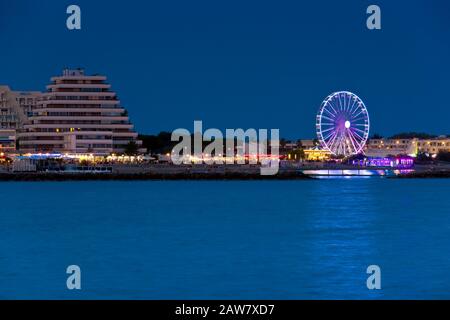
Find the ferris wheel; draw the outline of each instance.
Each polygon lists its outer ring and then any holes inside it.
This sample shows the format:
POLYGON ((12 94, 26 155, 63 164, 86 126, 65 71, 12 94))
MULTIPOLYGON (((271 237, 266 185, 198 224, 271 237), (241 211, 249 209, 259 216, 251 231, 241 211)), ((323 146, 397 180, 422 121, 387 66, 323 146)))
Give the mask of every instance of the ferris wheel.
POLYGON ((322 103, 316 118, 316 130, 318 139, 324 149, 331 151, 332 154, 340 156, 348 156, 361 153, 362 152, 369 135, 370 124, 368 111, 362 100, 356 95, 347 91, 340 91, 329 95, 322 103))

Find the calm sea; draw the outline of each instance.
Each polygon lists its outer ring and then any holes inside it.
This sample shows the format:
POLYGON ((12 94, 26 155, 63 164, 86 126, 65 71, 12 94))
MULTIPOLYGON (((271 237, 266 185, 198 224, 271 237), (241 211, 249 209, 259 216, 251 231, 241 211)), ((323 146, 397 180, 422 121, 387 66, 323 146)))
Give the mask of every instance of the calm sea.
POLYGON ((302 181, 192 181, 0 183, 0 299, 217 299, 311 299, 450 298, 450 180, 403 180, 379 178, 354 178, 302 181), (82 291, 66 290, 66 267, 73 264, 80 265, 82 272, 82 291), (381 266, 381 290, 369 291, 366 286, 366 268, 373 264, 381 266))

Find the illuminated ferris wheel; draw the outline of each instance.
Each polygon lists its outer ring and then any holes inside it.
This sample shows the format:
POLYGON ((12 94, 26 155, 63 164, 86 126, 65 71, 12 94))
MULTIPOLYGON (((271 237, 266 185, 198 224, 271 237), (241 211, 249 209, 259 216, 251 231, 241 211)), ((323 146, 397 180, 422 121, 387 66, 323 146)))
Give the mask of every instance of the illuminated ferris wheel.
POLYGON ((316 128, 317 136, 323 148, 328 150, 335 155, 342 156, 348 156, 361 153, 368 138, 370 125, 368 112, 363 102, 359 97, 352 93, 347 91, 336 92, 328 96, 322 103, 316 118, 316 128))

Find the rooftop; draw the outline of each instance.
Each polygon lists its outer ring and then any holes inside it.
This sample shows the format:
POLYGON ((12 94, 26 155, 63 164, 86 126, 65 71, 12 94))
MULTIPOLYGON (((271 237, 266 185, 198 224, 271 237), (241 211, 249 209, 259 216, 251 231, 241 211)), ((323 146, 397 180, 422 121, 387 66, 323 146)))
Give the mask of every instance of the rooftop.
POLYGON ((84 76, 85 72, 84 73, 84 69, 80 68, 74 69, 67 69, 67 68, 63 70, 63 76, 84 76))

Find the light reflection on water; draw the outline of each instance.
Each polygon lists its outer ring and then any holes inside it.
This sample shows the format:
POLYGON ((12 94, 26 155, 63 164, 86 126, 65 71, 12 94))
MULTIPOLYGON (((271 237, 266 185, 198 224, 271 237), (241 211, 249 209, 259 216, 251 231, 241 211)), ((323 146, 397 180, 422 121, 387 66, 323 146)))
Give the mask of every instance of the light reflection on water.
MULTIPOLYGON (((331 189, 327 182, 314 184, 311 191, 311 201, 306 201, 309 214, 308 224, 312 229, 310 242, 308 246, 311 252, 311 266, 321 265, 321 268, 314 268, 314 275, 311 287, 316 289, 312 292, 319 296, 325 296, 331 299, 336 295, 336 291, 343 292, 354 298, 361 296, 367 298, 382 297, 382 292, 368 291, 366 287, 366 267, 377 262, 375 258, 379 253, 375 244, 375 239, 372 230, 377 217, 373 210, 376 206, 376 202, 370 189, 370 184, 362 183, 356 188, 348 182, 344 181, 331 189)), ((369 177, 347 177, 338 177, 338 179, 368 179, 369 177)))
POLYGON ((450 279, 447 274, 450 267, 450 203, 447 199, 450 189, 450 180, 361 178, 288 181, 175 181, 38 183, 3 183, 0 199, 3 205, 0 217, 0 298, 128 299, 201 299, 220 298, 253 299, 434 298, 450 298, 450 279), (70 264, 78 264, 82 267, 84 289, 80 292, 67 292, 65 268, 70 264), (366 267, 372 264, 380 265, 382 272, 382 291, 366 290, 366 267))

